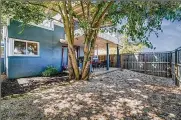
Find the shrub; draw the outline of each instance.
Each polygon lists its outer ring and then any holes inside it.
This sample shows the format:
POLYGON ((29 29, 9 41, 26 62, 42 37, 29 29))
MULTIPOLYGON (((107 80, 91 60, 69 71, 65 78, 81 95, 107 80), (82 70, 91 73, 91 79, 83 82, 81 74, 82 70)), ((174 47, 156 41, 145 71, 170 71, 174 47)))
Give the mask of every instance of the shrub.
POLYGON ((46 70, 42 72, 42 76, 46 77, 50 77, 50 76, 58 74, 58 71, 55 67, 49 66, 45 69, 46 70))

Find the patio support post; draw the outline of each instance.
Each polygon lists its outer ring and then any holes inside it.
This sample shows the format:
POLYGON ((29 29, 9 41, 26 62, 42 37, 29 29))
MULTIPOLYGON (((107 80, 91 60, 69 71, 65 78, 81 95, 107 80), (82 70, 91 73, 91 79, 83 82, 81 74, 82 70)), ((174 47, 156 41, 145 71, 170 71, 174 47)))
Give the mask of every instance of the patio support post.
POLYGON ((109 70, 109 62, 110 64, 109 59, 109 45, 110 44, 106 43, 107 55, 107 65, 106 70, 109 70))
POLYGON ((119 49, 119 45, 117 45, 117 68, 121 67, 120 66, 120 58, 119 49))

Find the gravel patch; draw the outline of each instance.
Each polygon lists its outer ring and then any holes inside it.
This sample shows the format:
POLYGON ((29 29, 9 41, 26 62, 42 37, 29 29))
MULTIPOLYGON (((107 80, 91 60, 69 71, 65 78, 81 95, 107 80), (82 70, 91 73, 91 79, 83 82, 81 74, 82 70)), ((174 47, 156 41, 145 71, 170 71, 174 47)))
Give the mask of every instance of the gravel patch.
POLYGON ((170 79, 148 75, 127 70, 121 71, 116 71, 92 78, 90 81, 77 81, 79 82, 71 81, 63 84, 59 83, 39 87, 27 93, 20 95, 16 95, 9 97, 5 97, 2 101, 1 110, 2 116, 2 120, 119 120, 123 119, 128 120, 181 120, 181 89, 174 86, 173 81, 170 79))

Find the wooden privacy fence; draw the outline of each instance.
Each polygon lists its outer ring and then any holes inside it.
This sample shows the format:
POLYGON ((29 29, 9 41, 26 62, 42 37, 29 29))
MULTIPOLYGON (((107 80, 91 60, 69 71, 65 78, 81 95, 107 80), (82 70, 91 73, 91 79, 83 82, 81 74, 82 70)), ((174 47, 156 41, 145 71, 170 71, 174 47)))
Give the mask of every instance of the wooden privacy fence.
MULTIPOLYGON (((121 54, 120 56, 121 68, 126 69, 127 69, 143 73, 152 75, 164 77, 168 77, 172 78, 175 82, 175 83, 178 87, 181 80, 181 47, 180 47, 173 51, 163 52, 149 52, 130 54, 121 54)), ((112 67, 116 67, 117 59, 117 55, 114 54, 109 56, 110 58, 110 66, 112 67)), ((100 61, 102 61, 106 60, 106 55, 100 55, 99 58, 100 61)))
MULTIPOLYGON (((117 55, 113 54, 111 54, 110 56, 109 54, 110 66, 111 67, 116 67, 117 61, 117 55)), ((102 62, 106 60, 107 59, 106 55, 99 55, 98 58, 100 62, 102 62)))
POLYGON ((165 77, 171 77, 171 53, 169 52, 150 52, 146 53, 142 53, 130 54, 125 54, 121 55, 122 59, 122 68, 131 70, 148 74, 153 75, 165 77))

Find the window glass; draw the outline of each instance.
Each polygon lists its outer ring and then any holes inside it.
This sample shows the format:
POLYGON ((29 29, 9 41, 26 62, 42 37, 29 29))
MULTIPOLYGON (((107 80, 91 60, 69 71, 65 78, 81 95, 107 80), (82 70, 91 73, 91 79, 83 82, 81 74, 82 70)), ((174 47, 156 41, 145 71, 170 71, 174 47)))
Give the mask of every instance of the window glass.
POLYGON ((27 54, 30 55, 38 55, 38 44, 36 43, 27 42, 27 54))
POLYGON ((16 40, 12 40, 11 45, 14 45, 13 49, 9 50, 12 52, 9 54, 13 55, 28 56, 38 56, 39 54, 39 43, 37 42, 22 40, 23 41, 19 40, 18 40, 14 39, 16 40))
POLYGON ((18 41, 14 41, 14 54, 17 55, 26 55, 26 42, 18 41))

